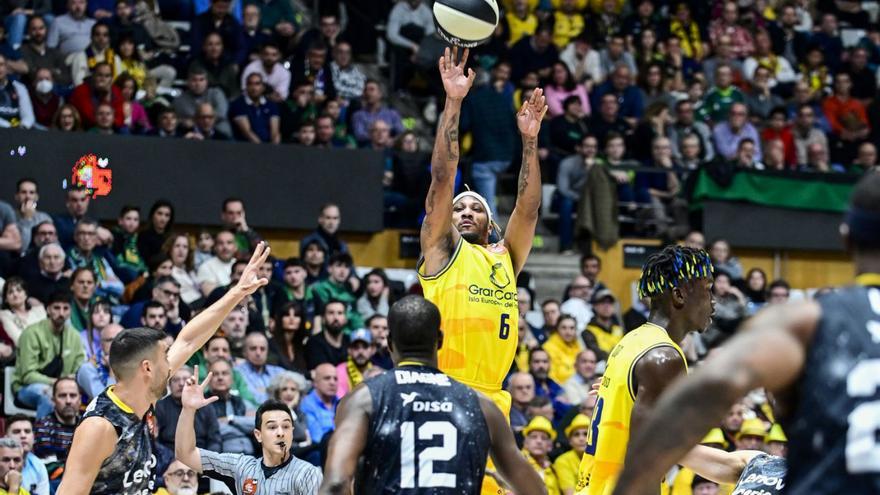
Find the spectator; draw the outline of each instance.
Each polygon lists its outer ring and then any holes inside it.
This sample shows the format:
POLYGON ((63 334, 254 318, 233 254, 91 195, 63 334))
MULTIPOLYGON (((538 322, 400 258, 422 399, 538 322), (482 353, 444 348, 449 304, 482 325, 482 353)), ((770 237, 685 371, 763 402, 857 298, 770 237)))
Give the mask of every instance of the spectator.
POLYGON ((736 103, 745 103, 745 98, 743 94, 739 89, 732 85, 733 79, 733 71, 730 66, 721 64, 715 70, 715 85, 705 96, 698 113, 701 119, 710 123, 716 123, 728 118, 732 105, 736 103))
MULTIPOLYGON (((342 31, 337 10, 332 8, 326 9, 319 9, 319 13, 318 25, 305 32, 299 40, 298 45, 298 51, 297 55, 302 55, 305 49, 311 46, 314 42, 318 41, 330 48, 335 49, 338 43, 343 42, 342 31)), ((356 96, 360 96, 360 91, 356 96)))
POLYGON ((47 213, 37 210, 37 204, 39 200, 38 186, 36 180, 32 178, 24 177, 26 178, 19 179, 16 185, 16 192, 14 197, 15 203, 15 223, 19 231, 21 242, 21 253, 24 255, 31 245, 31 234, 34 227, 45 222, 51 222, 51 218, 47 213))
POLYGON ((614 133, 624 136, 629 136, 633 130, 629 122, 620 115, 620 106, 617 95, 610 93, 605 93, 599 100, 599 113, 594 113, 589 123, 590 130, 596 138, 600 147, 606 144, 607 136, 614 133))
POLYGON ((305 372, 307 368, 306 357, 306 342, 309 336, 310 322, 304 322, 305 318, 302 304, 295 301, 288 301, 275 306, 274 319, 269 323, 272 331, 272 338, 269 343, 269 353, 267 362, 285 369, 300 372, 305 372))
POLYGON ((559 494, 559 483, 556 473, 553 469, 549 455, 557 435, 550 420, 539 416, 532 418, 528 424, 523 430, 523 452, 528 462, 535 470, 543 481, 548 493, 559 494))
POLYGON ((548 354, 553 365, 549 377, 556 383, 565 383, 575 372, 574 368, 576 357, 581 348, 577 341, 576 319, 569 315, 563 315, 559 318, 555 330, 542 347, 548 354))
POLYGON ((269 34, 261 26, 261 14, 260 7, 255 4, 246 4, 242 11, 242 22, 244 33, 245 53, 246 57, 241 63, 245 63, 257 58, 257 53, 263 45, 271 40, 269 34))
MULTIPOLYGON (((646 27, 641 32, 636 40, 627 39, 627 45, 632 47, 636 65, 638 72, 642 72, 644 68, 653 63, 662 63, 664 59, 664 55, 661 51, 661 47, 657 39, 657 32, 654 28, 646 27)), ((649 3, 653 0, 647 0, 649 3)))
MULTIPOLYGON (((198 474, 188 466, 179 460, 174 459, 168 466, 163 474, 164 488, 160 488, 156 495, 188 495, 197 493, 198 485, 198 474)), ((231 451, 223 450, 226 453, 231 451)))
POLYGON ((99 103, 95 112, 95 126, 88 130, 88 132, 101 135, 128 134, 127 128, 123 127, 115 129, 113 124, 115 116, 113 107, 108 103, 103 102, 99 103))
POLYGON ((807 150, 810 145, 815 144, 819 144, 826 149, 828 148, 828 142, 824 133, 815 126, 815 109, 809 104, 803 104, 798 107, 792 131, 796 155, 796 164, 802 164, 807 163, 807 150))
POLYGON ((576 81, 566 65, 562 62, 558 62, 553 65, 552 82, 545 87, 548 107, 551 117, 555 117, 564 114, 564 103, 569 97, 574 96, 578 98, 585 116, 590 114, 590 104, 585 87, 576 81))
POLYGON ((728 338, 732 336, 741 322, 747 315, 746 307, 747 301, 745 295, 736 287, 732 283, 730 275, 724 271, 716 270, 713 288, 713 295, 715 299, 715 312, 708 330, 701 337, 709 348, 713 348, 722 345, 728 338))
MULTIPOLYGON (((301 409, 306 417, 310 435, 314 444, 321 444, 326 435, 334 430, 334 418, 337 405, 339 401, 337 397, 337 377, 335 365, 326 362, 317 366, 312 372, 313 390, 302 400, 301 409)), ((320 452, 315 451, 305 457, 308 461, 315 465, 320 465, 320 452)))
POLYGON ((259 143, 263 142, 276 144, 280 144, 280 124, 279 109, 275 103, 266 99, 263 95, 265 91, 262 76, 258 73, 251 73, 246 80, 246 92, 230 103, 229 116, 234 124, 234 134, 238 140, 259 143))
POLYGON ((85 326, 86 327, 80 334, 86 355, 86 360, 93 360, 101 351, 101 341, 100 332, 111 323, 112 319, 111 310, 112 306, 107 300, 97 300, 90 308, 88 319, 85 326))
POLYGON ((82 130, 82 125, 80 116, 78 111, 73 105, 66 103, 61 105, 53 117, 51 128, 57 130, 64 132, 78 132, 82 130))
POLYGON ((245 362, 235 367, 244 378, 249 389, 258 403, 264 402, 268 397, 267 388, 273 377, 282 372, 283 368, 267 363, 269 343, 268 338, 261 332, 252 332, 245 337, 244 355, 245 362))
MULTIPOLYGON (((2 303, 0 311, 0 326, 12 342, 14 346, 18 346, 21 335, 26 328, 45 319, 47 315, 43 304, 28 295, 26 282, 19 277, 14 276, 6 279, 2 289, 2 303)), ((4 343, 0 343, 0 360, 5 360, 11 357, 14 348, 4 343)))
POLYGON ((240 84, 238 76, 238 67, 233 59, 225 49, 223 39, 218 32, 210 32, 204 38, 202 44, 198 45, 201 49, 189 65, 189 69, 202 69, 206 71, 209 87, 219 87, 228 99, 236 99, 240 93, 240 84))
POLYGON ((702 62, 702 71, 706 80, 706 83, 709 87, 718 85, 715 78, 718 67, 725 65, 730 68, 732 80, 735 86, 740 86, 745 84, 744 71, 742 61, 734 55, 733 45, 733 41, 728 35, 721 35, 713 47, 713 55, 702 62))
POLYGON ((53 76, 51 70, 47 68, 39 68, 34 72, 29 90, 30 99, 34 114, 35 121, 34 128, 40 130, 47 130, 52 124, 52 118, 57 112, 62 103, 62 99, 54 90, 53 76))
POLYGON ((99 62, 92 68, 92 76, 85 82, 76 87, 70 97, 70 102, 79 111, 84 127, 88 129, 95 126, 96 122, 95 114, 99 103, 106 102, 112 106, 115 113, 113 125, 120 128, 124 122, 123 98, 119 89, 112 84, 113 70, 111 66, 104 62, 99 62))
MULTIPOLYGON (((660 101, 656 101, 647 108, 644 118, 637 125, 630 139, 634 143, 652 142, 659 137, 667 137, 669 133, 669 127, 671 124, 671 118, 669 114, 669 107, 666 102, 660 101)), ((651 158, 651 152, 643 147, 637 146, 633 146, 631 155, 634 159, 647 164, 651 158)), ((611 138, 606 138, 606 148, 608 145, 611 138)))
POLYGON ((593 93, 593 97, 594 105, 602 100, 606 94, 612 94, 616 97, 619 106, 618 110, 619 114, 627 121, 629 125, 634 127, 644 112, 644 103, 641 92, 638 87, 632 83, 632 75, 633 71, 627 65, 617 64, 610 73, 610 77, 596 88, 593 93))
POLYGON ((826 98, 822 105, 822 109, 831 126, 832 133, 844 143, 852 145, 859 142, 867 137, 870 131, 865 106, 858 100, 851 97, 852 81, 848 73, 839 73, 835 76, 834 91, 833 95, 826 98))
POLYGON ((163 244, 162 251, 172 262, 171 276, 180 284, 181 300, 191 307, 200 307, 203 296, 195 272, 193 247, 187 234, 174 234, 163 244))
POLYGON ((592 349, 588 348, 578 353, 574 362, 574 373, 563 385, 563 387, 567 401, 574 405, 579 405, 585 402, 589 397, 596 374, 596 366, 598 362, 598 354, 592 349))
POLYGON ((281 402, 288 406, 294 419, 293 446, 293 455, 301 458, 308 454, 314 447, 308 428, 307 418, 301 409, 301 400, 307 387, 305 377, 298 372, 284 371, 273 378, 269 386, 268 391, 270 398, 281 402))
POLYGON ((7 425, 6 436, 11 439, 17 440, 21 446, 23 455, 21 474, 21 486, 27 490, 30 495, 50 495, 50 490, 48 474, 44 463, 32 452, 34 442, 33 419, 25 415, 17 414, 7 417, 7 425))
POLYGON ((624 21, 621 30, 627 37, 627 41, 630 46, 634 46, 634 40, 638 39, 647 29, 656 32, 658 25, 658 17, 655 11, 655 5, 654 0, 637 0, 634 4, 634 8, 632 12, 624 21))
POLYGON ((389 281, 384 271, 380 268, 375 268, 364 276, 364 293, 357 301, 357 310, 363 319, 367 320, 376 315, 387 316, 390 306, 393 302, 390 295, 389 281))
POLYGON ((812 44, 808 50, 805 58, 805 62, 799 66, 800 76, 800 81, 805 82, 809 89, 811 98, 816 99, 820 99, 828 93, 831 82, 831 76, 828 68, 824 63, 824 55, 818 45, 812 44))
POLYGON ((41 15, 32 15, 27 22, 27 41, 20 47, 21 59, 28 67, 28 76, 33 77, 39 69, 47 69, 51 71, 53 81, 60 86, 65 87, 70 84, 70 72, 65 62, 65 55, 58 50, 47 46, 47 21, 41 15))
MULTIPOLYGON (((114 338, 124 329, 121 325, 110 323, 108 317, 108 324, 100 330, 98 351, 87 359, 76 373, 76 382, 89 400, 96 397, 110 385, 115 384, 115 379, 112 375, 109 365, 109 358, 110 346, 114 338)), ((95 307, 101 307, 99 302, 95 307)))
POLYGON ((115 261, 106 248, 98 246, 98 225, 96 221, 85 217, 76 224, 75 233, 75 244, 67 253, 68 268, 75 269, 83 266, 96 273, 97 292, 99 296, 113 299, 121 297, 124 287, 121 276, 127 274, 126 280, 131 281, 131 274, 115 265, 115 261), (121 275, 116 275, 118 270, 121 275))
POLYGON ((732 161, 734 167, 745 169, 765 170, 765 165, 756 158, 756 142, 749 138, 745 138, 738 143, 735 155, 732 161))
POLYGON ((49 29, 47 40, 48 47, 58 49, 64 57, 83 50, 90 44, 90 33, 96 21, 86 16, 86 10, 87 0, 67 0, 67 13, 55 18, 49 29))
POLYGON ((574 316, 577 322, 577 329, 583 330, 594 315, 589 303, 593 289, 593 284, 585 275, 579 274, 574 279, 567 292, 566 297, 560 308, 561 313, 574 316))
POLYGON ((712 243, 709 249, 709 254, 716 271, 722 271, 728 274, 734 280, 741 280, 743 275, 742 265, 737 258, 732 256, 729 243, 724 239, 718 239, 712 243))
MULTIPOLYGON (((301 241, 300 257, 309 263, 306 256, 307 247, 311 244, 313 240, 318 240, 324 245, 327 257, 340 253, 349 253, 349 249, 347 243, 339 238, 339 230, 341 223, 341 211, 338 205, 331 203, 326 203, 321 208, 317 221, 318 225, 316 229, 301 241)), ((326 262, 323 259, 321 263, 326 262)))
MULTIPOLYGON (((626 50, 625 37, 620 34, 612 35, 606 47, 599 52, 600 64, 601 73, 605 76, 610 76, 617 66, 624 66, 629 70, 630 74, 638 72, 635 59, 631 53, 626 50)), ((596 84, 608 82, 606 79, 602 81, 596 81, 596 84)), ((592 101, 598 101, 595 93, 592 101)))
MULTIPOLYGON (((132 0, 118 0, 112 3, 115 3, 114 15, 110 18, 106 18, 101 22, 109 26, 111 34, 111 39, 115 46, 121 46, 122 40, 126 39, 130 40, 132 47, 142 46, 148 51, 154 48, 153 40, 144 25, 145 19, 135 15, 135 2, 132 0)), ((138 80, 139 85, 143 83, 143 80, 138 80)))
POLYGON ((63 273, 65 265, 65 255, 64 251, 58 243, 48 243, 39 249, 38 256, 39 269, 34 273, 29 274, 26 278, 26 282, 31 290, 31 295, 46 305, 51 293, 69 288, 69 280, 63 273))
POLYGON ((139 327, 145 327, 160 331, 164 331, 169 322, 166 309, 161 304, 155 301, 148 301, 143 307, 140 319, 139 327))
POLYGON ((766 170, 783 171, 788 170, 788 166, 785 161, 785 150, 782 141, 778 139, 764 140, 764 158, 763 165, 766 170))
POLYGON ((275 103, 280 103, 287 99, 291 82, 291 72, 280 63, 281 55, 279 46, 271 41, 264 44, 260 50, 259 60, 252 61, 244 68, 241 78, 241 91, 246 91, 248 77, 252 74, 259 74, 267 88, 264 97, 275 103))
POLYGON ((705 162, 712 161, 716 155, 712 141, 711 129, 705 123, 694 118, 694 104, 688 100, 681 100, 675 104, 676 117, 674 121, 668 128, 669 136, 673 149, 673 157, 677 160, 681 160, 683 153, 682 144, 685 137, 691 135, 695 136, 699 140, 700 156, 700 160, 705 162))
POLYGON ((296 57, 291 61, 292 71, 292 87, 307 85, 314 90, 313 102, 321 104, 327 100, 336 98, 336 92, 328 59, 328 47, 319 41, 315 41, 305 52, 303 56, 296 57))
POLYGON ((847 66, 844 70, 850 77, 852 83, 851 96, 856 99, 860 100, 865 106, 869 105, 876 96, 878 86, 875 71, 868 67, 868 52, 863 48, 859 47, 851 48, 849 59, 847 66))
POLYGON ((748 111, 746 105, 742 103, 733 103, 730 108, 728 121, 716 124, 713 130, 713 135, 715 148, 719 155, 727 159, 733 159, 739 146, 740 141, 750 138, 755 145, 755 160, 760 161, 761 157, 761 152, 759 144, 759 137, 755 128, 748 120, 748 111))
POLYGON ((804 164, 800 164, 802 170, 821 173, 834 172, 844 172, 842 165, 831 163, 828 150, 818 143, 813 143, 808 146, 807 151, 807 162, 804 164))
POLYGON ((766 67, 769 71, 769 87, 790 95, 791 85, 798 78, 796 73, 786 58, 778 56, 773 50, 769 33, 764 28, 756 30, 755 37, 755 53, 746 59, 743 66, 744 74, 749 81, 753 80, 757 67, 766 67))
POLYGON ((770 92, 770 72, 768 67, 760 66, 755 69, 751 82, 751 91, 745 95, 745 102, 752 120, 758 126, 769 117, 772 110, 784 105, 784 101, 777 95, 770 92))
POLYGON ((170 107, 161 107, 158 112, 158 125, 146 133, 146 135, 167 138, 178 138, 185 137, 186 133, 185 129, 180 125, 175 110, 170 107))
POLYGON ((389 370, 394 367, 388 345, 388 326, 387 317, 379 314, 375 314, 366 320, 366 325, 371 334, 375 351, 371 359, 372 363, 385 370, 389 370))
POLYGON ((505 11, 504 17, 500 21, 506 37, 506 43, 508 47, 512 46, 524 37, 533 35, 539 25, 539 21, 537 17, 534 13, 534 7, 529 0, 513 0, 505 11))
POLYGON ((230 12, 230 0, 212 0, 209 10, 199 15, 192 21, 190 31, 190 46, 196 47, 203 45, 210 33, 218 33, 222 40, 222 47, 235 63, 241 63, 247 58, 243 27, 230 12))
POLYGON ((562 103, 563 113, 551 119, 549 126, 550 141, 555 152, 563 157, 577 152, 582 141, 589 133, 586 117, 583 104, 578 96, 572 95, 564 99, 562 103))
POLYGON ((568 408, 567 400, 564 396, 564 392, 561 386, 554 380, 550 376, 550 370, 552 365, 549 354, 544 349, 536 348, 529 352, 529 372, 535 380, 535 393, 537 397, 543 397, 551 400, 554 412, 553 417, 548 419, 558 420, 564 415, 568 408))
POLYGON ((224 452, 239 453, 252 453, 254 449, 251 438, 254 422, 252 417, 254 409, 248 407, 245 401, 231 388, 233 373, 232 363, 229 359, 221 357, 215 357, 208 360, 208 369, 212 374, 209 396, 219 398, 212 405, 213 414, 219 422, 219 439, 221 447, 224 452))
MULTIPOLYGON (((561 50, 566 47, 572 39, 584 32, 585 24, 584 16, 580 13, 575 0, 560 0, 553 13, 553 41, 557 48, 561 50)), ((604 38, 606 33, 599 31, 594 25, 592 31, 597 32, 597 38, 604 38)), ((593 24, 599 24, 604 17, 598 17, 599 22, 593 24)))
POLYGON ((262 240, 258 233, 249 227, 247 223, 244 202, 238 198, 231 197, 224 199, 221 212, 221 222, 224 229, 235 233, 235 239, 236 255, 238 259, 246 260, 250 258, 250 254, 262 240))
POLYGON ((744 58, 750 56, 754 49, 753 43, 751 35, 747 29, 739 24, 739 5, 734 1, 724 1, 722 8, 722 16, 713 20, 709 27, 709 36, 713 45, 717 44, 721 36, 728 36, 732 43, 732 47, 733 55, 738 58, 744 58))
POLYGON ((0 439, 0 468, 0 489, 3 493, 25 495, 30 495, 29 491, 23 487, 23 477, 22 473, 24 452, 18 440, 14 438, 5 437, 0 439))
POLYGON ((197 278, 201 285, 202 293, 207 297, 216 287, 226 286, 230 284, 232 266, 235 261, 235 254, 236 250, 235 237, 233 233, 227 230, 217 232, 215 246, 215 256, 207 260, 199 267, 197 278))
POLYGON ((782 144, 784 161, 789 166, 795 166, 797 163, 797 155, 796 148, 791 126, 788 125, 786 119, 786 112, 784 107, 777 107, 770 111, 769 120, 765 128, 761 133, 761 137, 765 142, 774 141, 778 141, 782 144))
POLYGON ((666 78, 663 65, 659 62, 652 62, 640 70, 638 83, 644 105, 646 110, 651 108, 655 104, 662 104, 664 108, 668 111, 672 109, 676 101, 669 89, 674 81, 671 81, 666 78))
POLYGON ((381 87, 378 81, 372 80, 367 80, 364 86, 364 90, 362 100, 362 108, 353 113, 352 120, 352 130, 355 138, 359 144, 363 144, 369 141, 369 127, 377 120, 382 120, 391 125, 392 133, 395 136, 404 130, 399 113, 395 110, 383 104, 384 95, 381 87))
POLYGON ((675 159, 675 163, 676 167, 683 171, 694 171, 700 169, 704 163, 701 158, 702 152, 700 138, 694 134, 688 134, 681 140, 680 151, 681 155, 675 159))
POLYGON ((92 25, 90 43, 84 50, 74 54, 71 59, 71 68, 73 85, 81 85, 87 77, 91 75, 97 64, 101 62, 107 63, 111 69, 111 77, 115 78, 124 71, 119 55, 112 49, 110 41, 110 31, 108 26, 102 23, 92 25))
MULTIPOLYGON (((213 361, 217 359, 225 360, 230 368, 231 378, 226 377, 231 383, 229 394, 243 401, 247 408, 252 411, 258 406, 249 389, 242 375, 233 367, 230 341, 228 337, 214 334, 204 346, 201 354, 197 354, 194 359, 199 363, 199 381, 204 380, 213 361)), ((243 325, 241 315, 233 311, 220 327, 228 329, 239 324, 243 325), (234 319, 236 323, 231 323, 234 319)), ((218 417, 224 417, 223 411, 218 411, 218 417)), ((215 390, 214 384, 211 390, 215 390)))
POLYGON ((624 329, 617 323, 616 310, 617 300, 609 289, 601 289, 594 292, 591 300, 594 316, 581 335, 583 341, 587 349, 599 350, 603 355, 599 355, 600 360, 605 358, 624 335, 624 329))
POLYGON ((836 16, 832 13, 827 13, 821 14, 820 23, 817 30, 811 36, 810 41, 819 45, 826 59, 829 63, 832 72, 837 72, 838 66, 844 59, 843 45, 841 37, 838 31, 838 21, 836 16))
POLYGON ((301 23, 300 16, 289 1, 279 0, 245 0, 245 5, 255 5, 259 6, 261 15, 261 23, 260 25, 263 30, 271 31, 275 36, 287 42, 293 38, 297 32, 299 24, 301 23))
POLYGON ((352 286, 350 278, 353 261, 350 255, 346 253, 339 253, 331 256, 328 265, 329 277, 314 284, 311 288, 317 310, 320 311, 330 300, 346 304, 346 316, 347 324, 345 328, 347 333, 355 329, 363 327, 363 318, 357 311, 357 304, 356 289, 352 286))
POLYGON ((348 346, 348 356, 345 362, 341 363, 336 366, 337 379, 337 391, 336 396, 340 399, 365 380, 367 374, 372 367, 371 359, 375 351, 372 341, 372 335, 368 329, 360 328, 352 332, 348 346))
POLYGON ((708 43, 709 39, 705 26, 701 25, 693 18, 690 6, 684 2, 678 2, 675 7, 674 15, 671 17, 668 30, 669 36, 678 38, 681 42, 684 55, 697 61, 701 61, 709 52, 709 47, 708 43))
POLYGON ((591 47, 590 40, 584 33, 577 37, 560 53, 559 58, 567 67, 576 82, 587 85, 598 84, 604 80, 604 73, 601 66, 599 53, 591 47))
POLYGON ((799 61, 804 59, 809 41, 810 35, 798 28, 799 19, 798 18, 797 7, 793 4, 783 4, 780 8, 780 14, 775 23, 770 24, 770 34, 773 46, 773 52, 782 56, 787 60, 792 67, 796 66, 799 61))
POLYGON ((216 87, 209 87, 207 71, 201 67, 192 67, 187 78, 187 89, 174 100, 174 109, 183 126, 190 128, 197 127, 196 114, 201 103, 210 103, 215 117, 215 127, 221 133, 227 136, 231 134, 231 128, 226 116, 228 112, 229 104, 222 90, 216 87))
POLYGON ((21 128, 28 129, 34 126, 35 120, 34 111, 27 88, 24 84, 8 78, 8 61, 5 55, 0 54, 0 128, 21 128))
POLYGON ((278 308, 288 302, 294 302, 301 306, 301 311, 297 313, 305 319, 304 323, 307 327, 311 327, 311 321, 314 316, 314 302, 311 288, 306 285, 307 269, 306 264, 299 258, 289 258, 284 262, 283 280, 283 284, 276 292, 272 304, 272 308, 278 308))
MULTIPOLYGON (((175 445, 175 436, 176 428, 182 409, 181 398, 186 381, 193 376, 193 371, 188 366, 184 366, 172 374, 168 382, 169 394, 157 402, 155 408, 155 416, 158 433, 157 442, 173 452, 175 445)), ((218 419, 213 407, 200 408, 195 413, 195 444, 200 448, 217 451, 221 448, 218 419)))
POLYGON ((314 370, 323 363, 330 363, 334 378, 334 395, 335 393, 335 366, 344 362, 347 358, 348 337, 342 332, 347 323, 346 314, 346 305, 338 301, 331 301, 324 305, 322 316, 322 331, 308 339, 306 347, 306 359, 309 370, 314 370))
POLYGON ((120 320, 120 324, 127 328, 134 328, 138 326, 142 315, 150 302, 156 302, 165 310, 167 318, 166 324, 159 328, 170 335, 176 336, 191 315, 191 311, 185 303, 181 303, 181 288, 176 279, 168 274, 157 277, 152 285, 150 299, 132 304, 120 320))
POLYGON ((220 131, 216 126, 218 112, 215 112, 213 105, 207 102, 203 102, 196 105, 194 120, 194 125, 190 133, 202 140, 208 140, 227 141, 231 140, 230 135, 220 131))
POLYGON ((390 12, 386 26, 387 35, 395 53, 394 62, 396 66, 393 72, 396 76, 393 84, 395 89, 403 89, 413 75, 415 67, 414 60, 418 53, 420 44, 423 39, 434 34, 435 28, 431 8, 421 0, 408 0, 395 3, 390 12))
POLYGON ((690 485, 693 495, 719 495, 719 484, 715 482, 702 477, 698 475, 695 475, 690 485))
POLYGON ((34 428, 34 443, 33 450, 34 454, 45 462, 49 461, 46 469, 53 472, 59 465, 53 465, 52 458, 62 466, 66 460, 72 442, 74 431, 81 418, 80 409, 82 402, 81 396, 76 383, 74 379, 66 375, 56 379, 50 388, 52 396, 48 414, 43 416, 38 415, 34 428))
POLYGON ((528 422, 528 406, 535 397, 535 381, 531 374, 523 372, 516 372, 511 375, 508 382, 508 389, 511 396, 510 423, 513 430, 517 437, 521 438, 522 430, 528 422))
POLYGON ((310 286, 315 283, 324 280, 328 278, 327 264, 326 262, 329 256, 329 249, 322 239, 314 237, 310 237, 307 242, 300 241, 301 251, 303 255, 303 260, 306 271, 306 286, 310 286))
POLYGON ((877 149, 875 145, 869 142, 865 142, 859 146, 857 156, 852 164, 851 171, 858 173, 863 173, 876 168, 878 163, 878 158, 877 149))
POLYGON ((363 94, 366 81, 366 76, 357 65, 353 63, 351 46, 348 42, 340 41, 333 49, 333 59, 330 63, 331 76, 337 96, 346 102, 355 100, 363 94))
POLYGON ((552 33, 551 28, 544 26, 539 26, 533 35, 521 39, 512 46, 509 53, 509 59, 511 71, 511 80, 519 82, 527 73, 534 72, 541 78, 550 78, 553 64, 559 59, 557 48, 552 42, 552 33))

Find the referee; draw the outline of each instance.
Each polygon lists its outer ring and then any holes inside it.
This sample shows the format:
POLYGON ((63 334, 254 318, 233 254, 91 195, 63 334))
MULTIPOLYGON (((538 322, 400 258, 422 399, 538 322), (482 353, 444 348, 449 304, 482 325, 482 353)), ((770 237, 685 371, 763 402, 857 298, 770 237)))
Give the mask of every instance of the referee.
POLYGON ((316 495, 323 478, 320 469, 290 454, 293 432, 293 419, 289 408, 281 402, 270 400, 263 403, 256 412, 254 436, 263 449, 261 460, 250 455, 213 452, 196 448, 194 418, 197 410, 215 401, 218 397, 205 398, 204 390, 211 377, 211 372, 200 385, 197 380, 198 372, 197 366, 193 376, 187 381, 181 397, 182 409, 177 426, 175 441, 175 454, 177 459, 201 474, 205 469, 234 479, 236 494, 241 495, 279 494, 292 495, 316 495))

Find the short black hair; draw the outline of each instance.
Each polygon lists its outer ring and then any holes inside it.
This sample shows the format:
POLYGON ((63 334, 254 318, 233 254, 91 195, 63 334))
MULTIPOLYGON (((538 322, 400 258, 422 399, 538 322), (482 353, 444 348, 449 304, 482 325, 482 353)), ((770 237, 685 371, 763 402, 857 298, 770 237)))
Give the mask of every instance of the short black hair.
POLYGON ((334 254, 330 257, 328 262, 328 266, 331 266, 335 264, 342 264, 346 266, 351 266, 353 263, 353 259, 351 255, 347 253, 340 252, 334 254))
POLYGON ((552 402, 551 399, 546 396, 535 396, 529 403, 527 407, 541 408, 553 403, 552 402))
POLYGON ((124 380, 130 377, 141 361, 151 356, 159 342, 163 341, 167 336, 165 332, 147 327, 137 327, 139 328, 125 329, 114 338, 110 348, 109 363, 111 369, 118 380, 124 380))
POLYGON ((71 299, 72 295, 70 291, 65 289, 61 289, 52 292, 46 302, 46 306, 49 306, 55 303, 65 303, 70 304, 71 299))
POLYGON ((170 283, 179 288, 182 286, 173 276, 164 275, 157 278, 153 284, 153 287, 157 287, 161 285, 166 283, 170 283))
POLYGON ((572 95, 565 98, 562 103, 563 103, 563 109, 565 110, 571 105, 576 103, 580 103, 580 97, 576 95, 572 95))
POLYGON ((118 216, 121 218, 131 211, 134 211, 140 214, 140 209, 139 207, 134 205, 126 204, 121 207, 120 212, 118 216))
POLYGON ((255 414, 255 429, 260 430, 262 423, 262 417, 264 413, 271 411, 281 411, 286 413, 290 419, 292 424, 294 421, 290 409, 286 404, 274 399, 268 399, 260 405, 255 414))
POLYGON ((387 320, 387 316, 384 315, 379 313, 376 313, 371 316, 365 320, 365 328, 369 328, 374 320, 381 318, 387 320))
POLYGON ((299 267, 305 269, 306 267, 304 262, 300 258, 296 257, 290 257, 285 261, 284 266, 285 270, 290 267, 299 267))
POLYGON ((562 305, 561 304, 559 300, 553 298, 549 298, 545 300, 540 305, 542 309, 549 304, 555 304, 558 306, 562 305))
POLYGON ((580 266, 583 266, 584 263, 589 260, 595 260, 599 263, 600 269, 602 265, 602 261, 601 259, 598 255, 590 253, 581 256, 580 262, 580 266))
POLYGON ((144 306, 141 315, 141 317, 146 317, 148 310, 154 308, 159 308, 165 311, 165 307, 160 303, 156 301, 148 301, 144 306))
POLYGON ((12 424, 16 422, 23 421, 29 422, 33 428, 34 422, 34 418, 30 416, 24 414, 20 414, 15 414, 10 416, 6 419, 7 431, 8 433, 8 427, 12 424))
MULTIPOLYGON (((531 349, 528 354, 528 361, 530 364, 532 360, 535 353, 542 352, 548 355, 548 359, 549 358, 549 354, 546 350, 541 347, 536 347, 532 349, 531 349)), ((562 319, 560 316, 560 320, 562 319)))
POLYGON ((75 378, 71 376, 62 376, 55 380, 52 385, 52 397, 54 397, 57 392, 58 385, 64 381, 70 381, 77 385, 77 392, 80 393, 79 390, 78 385, 75 378))
POLYGON ((770 283, 767 289, 768 295, 774 288, 784 288, 788 292, 792 291, 789 283, 782 279, 777 279, 770 283))
POLYGON ((441 337, 441 317, 439 309, 430 301, 420 296, 414 295, 408 295, 395 303, 390 309, 388 315, 389 339, 393 348, 401 355, 429 355, 435 352, 441 337))
POLYGON ((225 211, 228 205, 228 204, 232 203, 237 202, 241 203, 243 208, 245 206, 244 202, 241 198, 235 197, 228 197, 223 200, 222 205, 221 211, 225 211))
POLYGON ((171 260, 168 254, 164 252, 159 252, 152 256, 148 261, 148 269, 150 273, 154 273, 165 262, 171 260))
POLYGON ((29 177, 24 177, 19 179, 16 183, 16 191, 18 191, 23 183, 27 183, 29 182, 34 184, 37 189, 39 189, 39 187, 38 183, 35 178, 29 177))
POLYGON ((341 300, 337 299, 331 299, 325 303, 322 312, 324 315, 331 304, 339 304, 343 305, 344 310, 348 310, 348 304, 345 302, 341 300))

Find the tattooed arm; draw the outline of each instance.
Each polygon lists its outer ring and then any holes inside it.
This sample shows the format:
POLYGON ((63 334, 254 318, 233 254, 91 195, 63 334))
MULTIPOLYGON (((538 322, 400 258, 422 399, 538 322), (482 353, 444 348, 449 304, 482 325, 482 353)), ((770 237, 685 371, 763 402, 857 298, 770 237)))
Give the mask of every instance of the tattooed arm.
POLYGON ((516 203, 505 233, 504 244, 510 251, 514 269, 517 275, 522 270, 532 246, 536 224, 538 219, 542 194, 541 179, 537 142, 541 124, 547 109, 542 89, 537 88, 528 102, 524 102, 517 116, 517 124, 523 140, 522 166, 519 175, 516 203))
POLYGON ((766 309, 747 322, 742 330, 709 361, 692 375, 681 379, 664 393, 650 417, 629 442, 624 468, 613 495, 640 495, 654 490, 667 470, 685 456, 707 431, 720 422, 731 405, 755 388, 764 387, 773 392, 786 389, 796 380, 804 366, 808 344, 812 339, 820 314, 819 305, 810 302, 787 304, 766 309))
POLYGON ((469 52, 465 50, 461 59, 457 64, 458 47, 452 53, 447 47, 444 54, 439 61, 439 68, 446 95, 445 107, 438 128, 432 155, 431 170, 432 179, 425 203, 426 215, 421 228, 420 241, 424 264, 420 268, 421 273, 428 276, 436 274, 446 266, 460 235, 452 225, 452 204, 455 178, 459 159, 459 119, 463 100, 474 81, 475 73, 471 68, 466 75, 465 68, 469 52))

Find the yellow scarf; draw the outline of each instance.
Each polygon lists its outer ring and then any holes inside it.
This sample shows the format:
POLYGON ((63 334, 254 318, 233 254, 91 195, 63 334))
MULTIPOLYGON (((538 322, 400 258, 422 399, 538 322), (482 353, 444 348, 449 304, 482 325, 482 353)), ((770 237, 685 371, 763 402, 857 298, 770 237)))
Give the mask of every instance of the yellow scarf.
POLYGON ((761 67, 767 68, 775 78, 779 67, 778 58, 773 54, 769 55, 758 60, 758 65, 761 67))
MULTIPOLYGON (((352 389, 358 385, 363 381, 363 374, 358 368, 353 359, 349 356, 347 360, 346 366, 350 389, 352 389)), ((369 369, 373 366, 369 361, 365 369, 369 369)))
POLYGON ((682 51, 686 57, 701 60, 703 53, 703 47, 701 41, 699 28, 696 22, 691 21, 687 27, 683 25, 677 19, 671 20, 670 29, 671 33, 680 40, 682 51))
MULTIPOLYGON (((103 52, 104 57, 103 61, 110 65, 112 73, 112 78, 115 79, 116 75, 115 53, 112 48, 109 48, 103 52)), ((97 60, 96 55, 92 49, 91 44, 86 51, 88 68, 91 71, 99 61, 97 60)))

